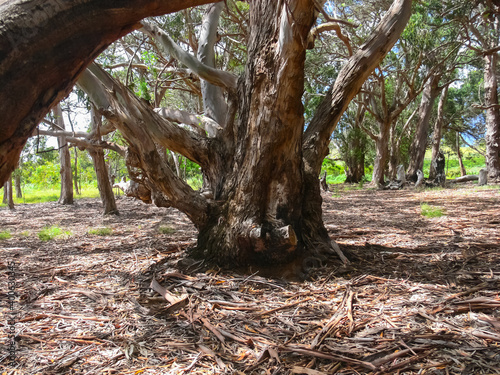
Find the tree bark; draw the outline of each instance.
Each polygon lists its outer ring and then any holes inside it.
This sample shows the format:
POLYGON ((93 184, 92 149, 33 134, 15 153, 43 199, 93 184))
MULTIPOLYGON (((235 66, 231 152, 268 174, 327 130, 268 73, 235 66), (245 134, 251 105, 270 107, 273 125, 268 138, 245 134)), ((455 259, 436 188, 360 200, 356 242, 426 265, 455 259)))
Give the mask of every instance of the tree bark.
POLYGON ((8 185, 6 181, 3 186, 3 195, 2 202, 3 204, 7 204, 8 200, 8 185))
POLYGON ((345 183, 359 183, 363 178, 365 173, 364 168, 365 164, 366 142, 366 137, 361 128, 361 123, 363 122, 365 113, 364 106, 359 103, 357 110, 356 117, 354 121, 353 126, 348 132, 346 142, 347 144, 345 153, 346 175, 345 183))
POLYGON ((458 132, 456 132, 456 144, 455 142, 457 156, 459 163, 461 174, 461 176, 465 176, 467 174, 466 171, 462 158, 462 154, 460 148, 460 133, 458 132))
POLYGON ((73 175, 74 187, 75 192, 77 195, 81 195, 80 189, 78 181, 78 151, 77 147, 74 147, 74 177, 73 175))
MULTIPOLYGON (((109 177, 108 169, 105 162, 104 153, 101 148, 89 148, 88 151, 93 161, 96 174, 99 192, 103 206, 103 215, 117 215, 119 214, 109 177)), ((98 129, 101 124, 101 115, 96 113, 95 109, 92 106, 91 115, 92 113, 91 124, 92 131, 98 134, 98 129)), ((93 139, 98 142, 102 139, 97 134, 93 139)))
MULTIPOLYGON (((444 108, 446 101, 448 93, 448 89, 449 85, 446 85, 443 89, 441 93, 440 98, 438 105, 437 116, 434 127, 433 134, 431 160, 435 161, 439 153, 441 139, 442 137, 442 131, 444 120, 444 108)), ((429 174, 429 179, 434 180, 437 176, 437 172, 435 168, 434 163, 431 162, 429 174)))
POLYGON ((22 198, 21 179, 21 170, 17 169, 14 173, 15 188, 16 192, 16 197, 18 198, 22 198))
POLYGON ((380 124, 380 132, 375 140, 376 156, 374 162, 374 167, 372 175, 372 184, 374 185, 383 186, 385 183, 385 171, 389 157, 389 142, 390 138, 389 135, 391 127, 391 123, 384 122, 380 124))
MULTIPOLYGON (((225 5, 224 2, 218 2, 220 3, 208 5, 203 19, 198 46, 197 58, 202 63, 210 67, 215 68, 215 51, 214 47, 217 40, 217 30, 220 14, 225 5)), ((225 124, 227 111, 227 106, 221 88, 201 79, 201 87, 204 111, 207 116, 216 121, 222 128, 225 124)))
POLYGON ((153 0, 83 0, 76 2, 53 0, 38 0, 32 1, 13 0, 0 2, 0 18, 2 22, 0 33, 0 88, 1 113, 2 121, 0 136, 0 187, 14 169, 24 145, 38 123, 49 111, 56 104, 70 92, 79 75, 91 61, 97 57, 110 43, 140 26, 137 22, 145 17, 175 12, 179 10, 212 2, 208 0, 171 0, 167 1, 153 0))
POLYGON ((494 181, 500 180, 500 107, 498 97, 498 78, 496 72, 498 64, 498 53, 484 55, 484 60, 485 64, 484 71, 485 103, 486 109, 486 163, 488 171, 488 179, 494 181))
MULTIPOLYGON (((293 0, 285 1, 264 0, 251 3, 246 68, 235 89, 231 88, 231 77, 215 71, 216 78, 205 75, 209 69, 184 50, 174 50, 177 56, 204 79, 227 89, 229 106, 227 120, 214 137, 180 127, 162 117, 135 97, 130 91, 93 63, 77 82, 105 116, 112 121, 130 144, 132 164, 138 168, 147 184, 164 194, 171 205, 186 213, 199 230, 198 242, 194 254, 226 266, 256 264, 269 266, 301 258, 311 253, 334 250, 322 221, 320 184, 318 178, 323 157, 309 151, 319 145, 327 145, 333 127, 331 121, 337 122, 349 101, 358 91, 367 75, 365 69, 373 69, 395 42, 409 16, 411 0, 398 0, 359 54, 354 56, 348 68, 332 90, 336 102, 334 110, 327 109, 327 123, 321 122, 313 126, 319 133, 305 135, 302 96, 304 85, 305 41, 315 18, 315 2, 311 0, 293 0), (200 165, 212 191, 208 192, 194 191, 178 177, 157 151, 158 144, 186 157, 200 165), (303 152, 303 147, 307 149, 308 157, 303 152)), ((151 35, 175 49, 168 37, 153 27, 146 28, 151 35)))
POLYGON ((7 198, 7 202, 6 202, 9 209, 10 210, 14 210, 15 208, 13 198, 13 193, 12 174, 7 181, 6 185, 6 189, 4 186, 4 194, 6 194, 7 198))
MULTIPOLYGON (((71 158, 67 141, 65 136, 62 135, 57 138, 59 150, 60 166, 61 186, 60 195, 58 203, 65 205, 73 204, 73 188, 72 181, 71 158)), ((53 112, 54 112, 55 121, 59 128, 64 130, 65 126, 61 107, 59 103, 53 112)))
POLYGON ((423 165, 427 143, 430 119, 435 99, 439 91, 438 83, 440 79, 440 75, 434 73, 425 84, 419 109, 419 119, 413 142, 412 143, 410 149, 410 159, 407 171, 407 177, 409 181, 417 181, 417 170, 423 170, 423 165))

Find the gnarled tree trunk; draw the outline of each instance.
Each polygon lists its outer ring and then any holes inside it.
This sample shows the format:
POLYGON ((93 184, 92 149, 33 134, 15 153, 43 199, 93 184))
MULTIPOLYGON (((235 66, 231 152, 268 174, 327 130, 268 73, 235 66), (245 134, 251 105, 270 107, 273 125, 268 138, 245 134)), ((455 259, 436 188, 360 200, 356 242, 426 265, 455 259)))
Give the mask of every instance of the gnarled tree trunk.
POLYGON ((10 174, 14 170, 23 147, 38 123, 50 110, 56 104, 70 92, 79 75, 110 43, 141 26, 136 23, 144 17, 160 15, 203 4, 213 2, 213 0, 82 0, 78 1, 40 0, 28 1, 22 0, 0 1, 0 18, 2 25, 0 29, 0 93, 1 112, 0 137, 0 186, 4 184, 10 174))

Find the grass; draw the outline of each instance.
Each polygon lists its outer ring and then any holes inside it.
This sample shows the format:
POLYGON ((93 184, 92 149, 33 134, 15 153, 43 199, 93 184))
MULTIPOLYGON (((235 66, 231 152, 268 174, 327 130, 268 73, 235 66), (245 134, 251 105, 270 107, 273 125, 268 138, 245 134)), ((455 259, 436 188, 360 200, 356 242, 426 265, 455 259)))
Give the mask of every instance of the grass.
POLYGON ((46 227, 41 230, 38 234, 39 239, 43 241, 49 241, 57 237, 62 236, 70 236, 72 232, 68 231, 63 231, 60 227, 56 226, 52 226, 50 227, 46 227))
POLYGON ((112 235, 113 231, 112 228, 106 227, 101 227, 97 228, 93 228, 88 230, 88 234, 100 236, 107 236, 112 235))
POLYGON ((163 225, 159 227, 158 230, 161 234, 165 234, 168 235, 175 233, 176 231, 175 229, 169 226, 163 225))
POLYGON ((11 238, 12 236, 10 232, 8 231, 0 231, 0 240, 6 240, 11 238))
POLYGON ((426 217, 430 218, 434 218, 443 216, 444 214, 444 210, 438 207, 432 206, 426 203, 422 203, 421 206, 421 214, 426 217))
MULTIPOLYGON (((50 202, 58 201, 60 194, 60 187, 50 187, 45 189, 41 189, 33 186, 26 186, 23 190, 23 198, 18 198, 14 196, 14 204, 32 204, 50 202)), ((74 194, 74 199, 91 198, 99 198, 99 192, 97 187, 91 186, 86 186, 81 189, 81 195, 74 194)), ((5 207, 7 204, 0 204, 0 207, 5 207)))

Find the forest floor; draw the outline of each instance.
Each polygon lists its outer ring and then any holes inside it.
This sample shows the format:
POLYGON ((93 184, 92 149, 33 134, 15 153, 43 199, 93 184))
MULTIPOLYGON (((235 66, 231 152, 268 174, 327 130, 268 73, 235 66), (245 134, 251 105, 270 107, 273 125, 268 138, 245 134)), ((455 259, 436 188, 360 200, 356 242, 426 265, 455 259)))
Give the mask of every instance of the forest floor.
POLYGON ((500 186, 482 188, 466 185, 452 189, 385 191, 339 187, 324 195, 324 218, 331 236, 350 260, 346 266, 334 257, 312 272, 308 281, 293 281, 205 268, 202 263, 181 262, 187 248, 195 244, 196 231, 184 216, 172 209, 159 209, 125 197, 118 200, 120 215, 116 217, 101 217, 99 200, 81 199, 73 206, 60 206, 55 203, 16 206, 15 211, 0 210, 0 231, 10 231, 12 238, 0 241, 0 292, 2 307, 0 338, 0 372, 7 374, 427 374, 500 374, 500 186), (7 306, 8 268, 14 263, 17 298, 12 309, 19 312, 14 326, 9 322, 10 310, 7 306), (71 232, 51 241, 41 241, 36 234, 50 224, 71 232), (13 326, 16 332, 17 360, 11 364, 8 359, 7 333, 13 326), (441 208, 444 216, 429 219, 421 214, 421 203, 441 208), (103 227, 113 229, 109 235, 89 234, 89 230, 103 227), (156 291, 162 292, 169 302, 149 286, 154 279, 156 291))

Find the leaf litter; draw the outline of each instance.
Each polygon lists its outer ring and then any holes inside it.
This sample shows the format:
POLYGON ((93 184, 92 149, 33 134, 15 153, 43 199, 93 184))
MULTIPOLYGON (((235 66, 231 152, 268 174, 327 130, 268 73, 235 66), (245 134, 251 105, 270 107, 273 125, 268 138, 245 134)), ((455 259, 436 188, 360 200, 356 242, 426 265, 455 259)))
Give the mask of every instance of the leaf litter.
POLYGON ((2 310, 0 348, 0 367, 4 374, 416 374, 500 374, 500 215, 498 186, 480 190, 470 185, 458 189, 386 191, 337 189, 336 194, 324 193, 324 220, 330 234, 351 261, 347 266, 333 256, 311 272, 308 280, 292 280, 255 273, 246 274, 206 267, 203 262, 185 262, 185 251, 196 242, 196 230, 183 215, 172 209, 161 209, 126 198, 118 200, 120 216, 101 217, 99 200, 79 200, 72 208, 51 203, 17 206, 15 211, 1 210, 0 228, 13 234, 12 238, 0 241, 0 259, 2 310), (15 366, 8 361, 7 265, 11 262, 16 264, 17 321, 15 325, 17 352, 15 366), (37 232, 51 224, 70 231, 72 235, 44 242, 38 239, 37 232), (446 215, 436 218, 425 218, 420 211, 421 202, 442 208, 446 215), (88 230, 97 227, 112 228, 110 235, 91 235, 88 230), (166 233, 159 227, 172 228, 166 233))

